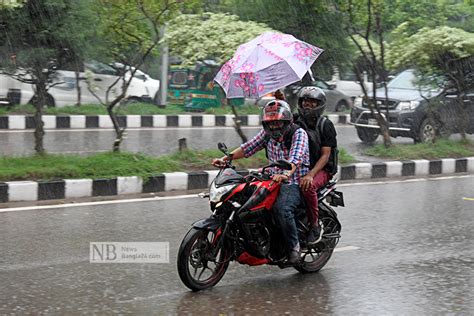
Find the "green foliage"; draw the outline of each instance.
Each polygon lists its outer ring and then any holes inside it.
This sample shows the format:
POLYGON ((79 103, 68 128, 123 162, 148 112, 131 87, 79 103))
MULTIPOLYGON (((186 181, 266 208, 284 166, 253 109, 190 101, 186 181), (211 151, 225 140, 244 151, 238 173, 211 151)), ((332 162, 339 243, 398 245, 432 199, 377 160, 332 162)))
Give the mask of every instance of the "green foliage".
MULTIPOLYGON (((236 109, 239 115, 261 114, 261 110, 262 111, 260 107, 256 105, 244 105, 242 106, 237 106, 236 109)), ((220 107, 215 107, 206 109, 205 112, 207 114, 222 115, 226 115, 233 114, 232 109, 230 106, 224 106, 220 107)))
POLYGON ((474 146, 471 142, 464 140, 460 141, 456 141, 441 139, 434 143, 424 143, 409 145, 394 145, 389 148, 385 148, 383 145, 379 144, 365 151, 364 154, 377 157, 398 160, 423 159, 454 158, 474 156, 474 146))
POLYGON ((21 78, 31 78, 33 84, 39 80, 51 83, 55 68, 61 67, 66 63, 70 62, 84 48, 86 41, 83 36, 89 37, 92 32, 93 23, 92 19, 93 15, 88 9, 90 0, 79 1, 61 0, 31 0, 11 10, 0 10, 0 20, 4 25, 4 34, 5 38, 0 44, 1 63, 0 67, 14 71, 15 69, 20 68, 28 74, 21 78), (50 70, 45 73, 45 69, 50 70))
POLYGON ((406 31, 411 35, 417 32, 423 27, 434 28, 441 26, 448 26, 461 28, 467 31, 473 32, 474 8, 471 0, 464 1, 442 0, 433 1, 431 0, 420 0, 416 1, 408 0, 398 0, 396 1, 385 1, 386 11, 387 12, 385 18, 387 31, 391 31, 398 27, 402 23, 406 23, 406 31))
POLYGON ((339 148, 339 152, 338 161, 340 165, 346 165, 350 163, 355 162, 355 158, 351 155, 343 148, 339 148))
POLYGON ((444 54, 448 53, 457 58, 461 58, 474 55, 474 33, 470 33, 462 30, 445 26, 432 29, 424 28, 412 36, 408 36, 406 29, 407 25, 403 24, 395 31, 396 39, 392 44, 387 56, 388 60, 388 64, 391 69, 400 69, 414 66, 426 73, 436 72, 440 68, 437 64, 437 59, 444 54))
POLYGON ((341 69, 349 66, 350 58, 352 54, 347 38, 347 34, 344 29, 344 17, 340 11, 336 10, 333 1, 269 0, 229 0, 223 1, 216 9, 229 12, 236 14, 242 19, 246 21, 255 21, 264 23, 273 29, 285 33, 291 34, 300 39, 325 50, 313 66, 313 70, 318 76, 325 77, 332 73, 332 67, 337 66, 341 69))
POLYGON ((144 55, 152 48, 151 55, 157 55, 157 50, 153 49, 160 38, 159 29, 168 21, 178 15, 181 10, 195 5, 196 1, 187 1, 183 2, 179 1, 157 0, 137 0, 133 1, 125 0, 96 0, 97 4, 96 9, 101 21, 98 27, 98 34, 103 41, 103 48, 105 56, 110 61, 120 61, 126 64, 131 65, 141 63, 144 55))
MULTIPOLYGON (((216 149, 199 151, 189 150, 161 156, 157 158, 138 153, 101 153, 90 156, 66 155, 46 155, 26 157, 0 157, 0 181, 31 180, 70 179, 91 178, 110 178, 120 176, 140 176, 144 177, 165 172, 170 172, 200 170, 212 170, 211 162, 213 158, 221 157, 222 153, 216 149)), ((250 158, 235 160, 234 164, 238 169, 259 168, 267 164, 264 150, 260 152, 250 158)), ((342 149, 340 154, 341 164, 349 163, 353 158, 342 149)))
MULTIPOLYGON (((182 105, 170 104, 163 108, 161 108, 154 104, 146 103, 135 103, 133 104, 117 106, 117 115, 175 115, 187 113, 182 105)), ((57 108, 48 108, 44 109, 44 114, 49 115, 107 115, 106 108, 98 104, 84 104, 79 107, 74 105, 57 108)), ((29 115, 34 114, 35 110, 33 106, 29 104, 25 105, 17 105, 10 108, 0 108, 0 115, 29 115)), ((240 115, 261 114, 261 109, 255 105, 245 105, 243 106, 238 106, 237 110, 240 115)), ((222 106, 224 107, 210 108, 206 109, 204 113, 208 114, 220 115, 233 114, 232 109, 228 106, 222 106)))
MULTIPOLYGON (((139 153, 101 153, 90 156, 52 155, 46 155, 27 157, 0 157, 0 181, 31 180, 70 179, 81 178, 110 178, 120 176, 140 176, 144 177, 165 172, 169 172, 212 169, 211 162, 212 158, 221 157, 222 153, 217 150, 188 151, 160 156, 159 158, 150 157, 139 153)), ((252 158, 238 160, 235 165, 239 168, 260 167, 266 163, 265 154, 262 152, 252 158)))
POLYGON ((183 60, 184 65, 192 66, 197 61, 211 58, 221 63, 231 58, 238 46, 250 40, 264 32, 270 30, 266 25, 260 23, 240 21, 237 16, 227 14, 206 12, 201 14, 184 14, 178 16, 170 22, 165 34, 165 40, 168 44, 172 55, 180 56, 183 60))
POLYGON ((24 0, 1 0, 0 3, 0 9, 15 9, 13 8, 19 7, 23 5, 24 0))

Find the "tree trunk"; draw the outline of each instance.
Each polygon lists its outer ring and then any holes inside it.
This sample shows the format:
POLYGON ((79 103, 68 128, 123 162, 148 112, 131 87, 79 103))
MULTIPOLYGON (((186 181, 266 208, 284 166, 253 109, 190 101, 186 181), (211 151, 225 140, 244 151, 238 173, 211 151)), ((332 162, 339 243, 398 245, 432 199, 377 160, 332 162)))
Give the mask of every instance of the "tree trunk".
POLYGON ((38 155, 44 155, 45 153, 44 144, 43 139, 44 141, 44 124, 42 120, 42 113, 43 109, 46 99, 46 95, 47 93, 45 83, 40 81, 36 83, 36 101, 34 105, 36 110, 34 115, 35 127, 34 137, 35 141, 35 150, 38 155))
POLYGON ((242 142, 245 143, 247 142, 247 138, 245 134, 243 132, 240 125, 240 121, 238 118, 238 114, 236 109, 234 105, 230 104, 230 101, 229 104, 231 107, 231 108, 234 115, 233 121, 234 119, 234 127, 237 133, 241 138, 242 142))
POLYGON ((81 93, 80 80, 80 75, 79 71, 75 71, 76 86, 77 94, 77 101, 76 106, 79 107, 81 106, 81 93))
POLYGON ((110 118, 111 118, 116 134, 116 139, 114 140, 113 147, 113 152, 120 152, 120 147, 121 143, 123 140, 125 129, 120 127, 116 113, 113 111, 113 107, 108 107, 107 110, 110 118))

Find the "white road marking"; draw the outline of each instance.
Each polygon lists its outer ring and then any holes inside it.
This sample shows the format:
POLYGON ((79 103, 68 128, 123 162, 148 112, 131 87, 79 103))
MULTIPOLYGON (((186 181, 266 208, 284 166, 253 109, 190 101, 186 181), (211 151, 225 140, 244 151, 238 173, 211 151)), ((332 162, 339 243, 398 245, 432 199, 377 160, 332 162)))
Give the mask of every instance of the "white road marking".
POLYGON ((347 246, 343 247, 336 247, 334 250, 334 252, 338 252, 349 251, 356 250, 360 249, 360 247, 352 246, 347 246))
MULTIPOLYGON (((89 206, 101 205, 116 204, 127 203, 142 202, 157 201, 190 198, 198 198, 198 194, 189 194, 187 195, 183 195, 160 197, 141 198, 117 200, 89 202, 83 202, 38 206, 34 206, 11 208, 0 208, 0 212, 25 211, 31 210, 46 209, 67 208, 89 206)), ((366 182, 352 183, 338 184, 337 187, 359 186, 370 185, 377 185, 410 182, 416 182, 433 181, 466 178, 472 178, 474 175, 463 175, 461 176, 452 176, 433 178, 423 178, 402 180, 382 181, 366 182)))
POLYGON ((472 201, 474 201, 474 198, 463 197, 463 200, 472 201))
POLYGON ((67 208, 75 207, 92 206, 100 205, 117 204, 125 203, 144 202, 152 201, 171 200, 175 199, 198 198, 197 194, 190 195, 182 195, 162 197, 139 198, 131 199, 104 201, 89 202, 61 204, 50 205, 21 207, 0 209, 0 213, 3 212, 21 211, 34 210, 48 209, 67 208))

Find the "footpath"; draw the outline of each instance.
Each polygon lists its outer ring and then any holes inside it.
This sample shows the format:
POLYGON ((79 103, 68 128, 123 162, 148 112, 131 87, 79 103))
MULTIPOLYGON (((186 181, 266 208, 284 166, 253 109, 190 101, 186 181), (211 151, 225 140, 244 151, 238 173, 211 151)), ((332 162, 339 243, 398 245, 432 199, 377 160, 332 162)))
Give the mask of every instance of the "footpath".
MULTIPOLYGON (((215 177, 218 170, 195 172, 178 172, 158 174, 145 178, 134 176, 105 179, 67 179, 48 181, 26 181, 0 182, 0 203, 23 201, 33 201, 71 199, 87 197, 128 195, 129 194, 144 194, 186 190, 207 189, 215 177)), ((474 173, 474 156, 465 158, 449 159, 396 161, 390 161, 371 163, 356 163, 339 167, 337 178, 342 181, 349 180, 390 178, 399 177, 423 177, 432 175, 474 173)), ((212 115, 162 115, 142 116, 131 115, 120 117, 121 125, 131 128, 150 127, 192 127, 233 126, 233 115, 216 116, 212 115)), ((62 128, 112 128, 109 116, 90 116, 72 115, 70 116, 44 116, 46 129, 62 128)), ((0 116, 0 129, 25 129, 34 128, 33 119, 29 116, 0 116)), ((239 118, 243 126, 259 126, 259 115, 246 115, 239 118)), ((345 124, 350 120, 347 114, 338 115, 330 114, 329 119, 337 124, 345 124)), ((250 170, 238 170, 243 175, 248 174, 250 170)))

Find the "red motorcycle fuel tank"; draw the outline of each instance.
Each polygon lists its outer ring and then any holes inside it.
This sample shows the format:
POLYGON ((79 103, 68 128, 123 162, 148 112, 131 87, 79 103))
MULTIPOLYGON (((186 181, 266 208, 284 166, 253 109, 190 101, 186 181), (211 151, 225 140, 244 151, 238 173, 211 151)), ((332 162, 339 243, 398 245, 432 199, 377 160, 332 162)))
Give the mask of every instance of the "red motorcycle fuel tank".
POLYGON ((250 184, 265 189, 263 190, 267 190, 268 194, 264 200, 259 204, 254 207, 253 207, 249 210, 255 210, 264 208, 268 210, 271 210, 278 196, 280 189, 280 184, 273 181, 271 180, 267 180, 269 181, 259 181, 253 182, 250 184))

